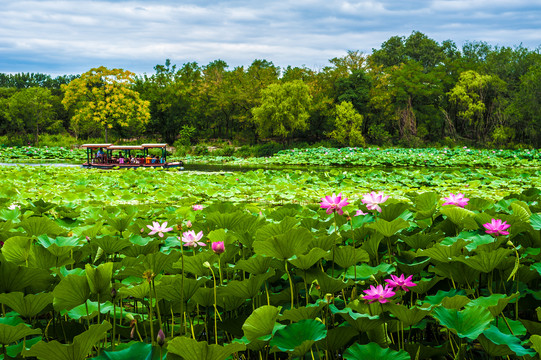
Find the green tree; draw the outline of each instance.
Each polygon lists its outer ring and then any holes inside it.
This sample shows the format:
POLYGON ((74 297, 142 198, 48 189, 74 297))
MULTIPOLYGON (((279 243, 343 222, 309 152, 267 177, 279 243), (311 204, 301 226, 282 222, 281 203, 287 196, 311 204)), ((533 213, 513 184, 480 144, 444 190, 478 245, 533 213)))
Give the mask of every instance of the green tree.
POLYGON ((53 120, 54 114, 52 110, 52 104, 53 98, 49 89, 37 87, 22 89, 11 96, 8 102, 8 115, 13 127, 23 129, 30 133, 34 132, 36 146, 39 146, 39 138, 40 130, 44 130, 53 120))
POLYGON ((136 133, 141 133, 150 117, 149 109, 149 102, 141 99, 139 93, 132 88, 135 81, 135 74, 123 69, 109 69, 102 67, 94 68, 62 87, 66 94, 62 102, 65 108, 73 111, 72 122, 72 129, 78 130, 86 123, 95 123, 103 127, 105 131, 105 141, 108 142, 108 129, 128 127, 136 133))
POLYGON ((466 126, 474 135, 477 140, 486 140, 486 136, 492 131, 497 124, 495 115, 498 110, 498 98, 500 94, 505 88, 505 82, 495 75, 482 75, 472 70, 462 73, 458 82, 448 94, 450 102, 456 106, 458 117, 462 122, 462 126, 466 126))
POLYGON ((362 128, 363 116, 357 112, 352 103, 345 101, 335 106, 335 129, 331 132, 330 136, 343 145, 356 146, 365 146, 365 141, 362 132, 362 128))
POLYGON ((309 112, 312 102, 312 97, 309 92, 309 87, 299 80, 277 84, 271 84, 267 88, 262 90, 262 104, 252 109, 254 119, 258 133, 261 137, 277 136, 287 140, 294 131, 307 129, 308 125, 307 121, 310 116, 309 112))

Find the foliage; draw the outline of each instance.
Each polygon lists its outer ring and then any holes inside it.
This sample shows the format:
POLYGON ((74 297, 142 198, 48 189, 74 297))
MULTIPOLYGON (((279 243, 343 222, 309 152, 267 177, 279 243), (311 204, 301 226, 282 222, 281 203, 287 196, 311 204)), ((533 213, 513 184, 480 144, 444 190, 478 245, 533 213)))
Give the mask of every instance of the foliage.
POLYGON ((335 107, 335 112, 336 116, 335 121, 335 130, 331 133, 331 137, 343 145, 356 146, 364 146, 365 144, 364 138, 361 131, 363 118, 359 113, 358 114, 350 102, 343 102, 335 107))

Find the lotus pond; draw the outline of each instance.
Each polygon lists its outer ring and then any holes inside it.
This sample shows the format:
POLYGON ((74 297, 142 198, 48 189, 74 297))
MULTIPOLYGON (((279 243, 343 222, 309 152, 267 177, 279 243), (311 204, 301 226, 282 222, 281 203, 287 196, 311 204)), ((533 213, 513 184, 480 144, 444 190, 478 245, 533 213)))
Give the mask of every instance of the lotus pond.
POLYGON ((144 169, 121 171, 105 171, 71 168, 16 166, 0 168, 0 302, 0 336, 3 358, 74 359, 313 359, 459 359, 536 358, 541 351, 541 190, 539 170, 482 170, 376 169, 303 171, 185 172, 144 169))

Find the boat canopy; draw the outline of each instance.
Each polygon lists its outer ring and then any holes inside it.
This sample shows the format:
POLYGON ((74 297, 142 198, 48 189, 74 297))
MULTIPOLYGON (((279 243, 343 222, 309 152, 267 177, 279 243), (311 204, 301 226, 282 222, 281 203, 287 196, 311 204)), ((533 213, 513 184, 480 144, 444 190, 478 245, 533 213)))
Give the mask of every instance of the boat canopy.
POLYGON ((168 145, 166 143, 160 144, 161 143, 156 143, 154 144, 142 144, 141 146, 144 148, 164 148, 168 145))
POLYGON ((83 144, 82 147, 85 148, 89 149, 102 148, 107 148, 111 146, 113 146, 113 144, 109 143, 107 144, 83 144))
POLYGON ((109 150, 144 150, 144 147, 139 145, 112 145, 106 148, 109 150))

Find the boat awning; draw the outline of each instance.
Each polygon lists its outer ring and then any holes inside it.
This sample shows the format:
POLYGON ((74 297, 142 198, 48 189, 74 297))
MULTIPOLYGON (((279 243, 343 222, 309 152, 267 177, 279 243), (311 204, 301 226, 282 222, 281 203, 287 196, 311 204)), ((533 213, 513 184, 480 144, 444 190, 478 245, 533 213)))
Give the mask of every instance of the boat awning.
POLYGON ((161 144, 155 143, 157 144, 142 144, 141 146, 144 148, 164 148, 168 145, 165 143, 161 144))
POLYGON ((144 147, 139 145, 112 145, 106 148, 109 150, 144 150, 144 147))
POLYGON ((90 149, 99 148, 107 148, 113 145, 114 144, 108 143, 110 144, 83 144, 82 147, 85 148, 92 148, 90 149))

